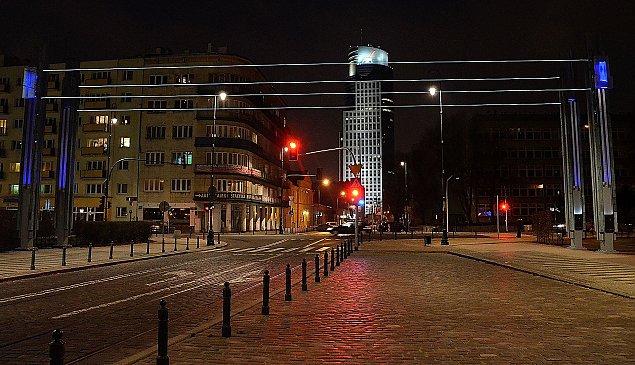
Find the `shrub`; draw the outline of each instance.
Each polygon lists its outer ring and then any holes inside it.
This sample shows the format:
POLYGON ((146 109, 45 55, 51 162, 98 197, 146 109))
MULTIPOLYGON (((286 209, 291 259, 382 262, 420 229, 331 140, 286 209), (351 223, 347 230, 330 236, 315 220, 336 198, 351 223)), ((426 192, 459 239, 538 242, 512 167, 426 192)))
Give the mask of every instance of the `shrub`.
POLYGON ((96 222, 76 221, 73 230, 73 234, 76 235, 76 244, 85 245, 92 243, 95 245, 107 245, 111 241, 117 243, 134 241, 138 242, 144 242, 151 236, 151 224, 147 222, 96 222))

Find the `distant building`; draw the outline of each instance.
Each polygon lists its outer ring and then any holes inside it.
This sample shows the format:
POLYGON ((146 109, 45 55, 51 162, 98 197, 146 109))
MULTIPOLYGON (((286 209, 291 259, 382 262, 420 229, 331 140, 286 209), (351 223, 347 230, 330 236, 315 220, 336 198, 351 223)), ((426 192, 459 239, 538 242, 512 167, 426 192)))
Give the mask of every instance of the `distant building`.
MULTIPOLYGON (((286 137, 286 114, 279 109, 257 110, 248 108, 284 106, 284 102, 277 96, 255 97, 249 95, 273 92, 270 86, 246 84, 266 80, 256 67, 224 68, 160 68, 164 66, 184 66, 250 64, 248 59, 211 49, 206 53, 171 54, 162 50, 154 54, 133 58, 81 62, 80 68, 105 68, 98 71, 81 71, 81 84, 80 123, 75 154, 74 219, 89 221, 104 221, 104 210, 99 207, 100 199, 106 193, 105 178, 112 167, 108 194, 111 207, 107 212, 108 220, 119 221, 137 220, 162 221, 196 231, 207 231, 211 223, 209 194, 212 170, 217 194, 212 211, 214 230, 233 231, 277 229, 280 221, 282 172, 280 165, 281 149, 286 137), (227 101, 218 101, 215 131, 213 127, 213 99, 222 90, 228 93, 227 101), (164 214, 159 208, 161 201, 167 201, 172 209, 164 214), (122 157, 131 159, 116 164, 122 157)), ((23 66, 4 67, 0 66, 0 209, 16 209, 19 191, 20 153, 25 112, 24 101, 21 97, 23 66)), ((46 109, 46 122, 44 131, 40 204, 42 209, 54 209, 60 121, 60 99, 49 99, 46 109)), ((48 75, 48 96, 60 96, 65 73, 51 71, 48 75)), ((64 64, 52 64, 51 69, 63 69, 64 64)))
MULTIPOLYGON (((393 70, 388 64, 388 53, 381 49, 368 46, 354 46, 349 51, 349 68, 348 81, 347 90, 351 95, 347 96, 346 104, 352 108, 343 112, 343 127, 341 137, 341 146, 350 148, 355 155, 358 163, 362 165, 360 180, 365 189, 365 213, 378 215, 394 206, 394 194, 390 190, 394 185, 395 151, 393 101, 390 93, 393 89, 392 82, 383 80, 392 80, 393 70)), ((347 166, 355 163, 349 153, 343 152, 341 159, 341 175, 344 180, 352 179, 353 175, 347 166)))

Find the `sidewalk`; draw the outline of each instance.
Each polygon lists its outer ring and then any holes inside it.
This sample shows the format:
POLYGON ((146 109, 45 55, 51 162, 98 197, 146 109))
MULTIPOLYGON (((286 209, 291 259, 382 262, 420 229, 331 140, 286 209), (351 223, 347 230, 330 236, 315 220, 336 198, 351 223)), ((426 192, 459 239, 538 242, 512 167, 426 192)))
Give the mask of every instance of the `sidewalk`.
MULTIPOLYGON (((308 292, 302 292, 297 284, 299 273, 295 271, 291 302, 283 301, 284 292, 272 288, 270 316, 261 316, 259 303, 246 308, 232 308, 232 337, 221 338, 221 322, 208 323, 199 330, 170 341, 168 353, 171 364, 321 364, 325 363, 388 364, 468 363, 529 364, 553 362, 583 364, 633 364, 635 357, 635 302, 631 299, 507 268, 522 255, 541 257, 546 253, 558 260, 583 258, 599 265, 611 265, 615 256, 586 251, 576 251, 533 244, 524 240, 499 241, 493 238, 450 240, 450 246, 440 246, 436 239, 431 247, 423 247, 421 240, 372 241, 363 243, 361 248, 317 284, 310 280, 308 292), (509 260, 500 264, 482 263, 483 258, 509 260)), ((118 364, 156 364, 156 345, 118 364)), ((627 260, 619 264, 633 271, 635 263, 627 260)))
POLYGON ((225 246, 226 242, 212 246, 206 246, 205 236, 199 236, 199 248, 197 248, 196 235, 189 239, 189 246, 187 237, 177 239, 176 250, 173 236, 165 235, 165 244, 162 243, 162 236, 151 236, 149 248, 147 243, 135 243, 133 249, 133 253, 131 257, 131 243, 113 245, 112 259, 110 259, 110 246, 97 246, 92 248, 91 257, 91 262, 88 262, 89 247, 70 247, 66 249, 66 265, 62 266, 63 251, 61 247, 37 249, 35 253, 35 269, 31 269, 32 257, 32 251, 23 251, 17 250, 0 253, 0 282, 16 280, 61 272, 74 271, 94 267, 112 265, 124 262, 152 259, 170 255, 184 254, 190 252, 207 250, 225 246))

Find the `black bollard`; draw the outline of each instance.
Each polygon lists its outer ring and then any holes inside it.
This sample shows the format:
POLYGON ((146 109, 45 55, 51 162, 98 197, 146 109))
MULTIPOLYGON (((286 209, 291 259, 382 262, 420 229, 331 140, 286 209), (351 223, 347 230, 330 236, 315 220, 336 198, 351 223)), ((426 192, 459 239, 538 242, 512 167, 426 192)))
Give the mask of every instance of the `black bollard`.
POLYGON ((319 256, 317 253, 315 256, 315 282, 318 283, 320 282, 320 269, 319 256))
POLYGON ((335 269, 335 250, 332 246, 331 249, 331 262, 330 271, 334 271, 335 269))
POLYGON ((174 241, 174 250, 172 251, 177 252, 177 239, 175 236, 174 241))
POLYGON ((130 257, 133 257, 134 255, 134 245, 135 241, 133 239, 130 244, 130 257))
POLYGON ((146 246, 146 254, 149 254, 150 252, 150 242, 148 238, 146 246))
POLYGON ((345 242, 342 242, 342 248, 344 251, 344 259, 348 258, 348 252, 347 241, 343 241, 345 242))
POLYGON ((217 234, 217 241, 220 245, 220 230, 217 234))
POLYGON ((371 239, 371 233, 372 233, 370 229, 368 232, 368 240, 370 243, 371 239))
POLYGON ((307 263, 305 258, 303 258, 302 265, 302 291, 306 291, 308 290, 307 281, 307 263))
POLYGON ((397 232, 395 229, 394 234, 394 240, 397 240, 397 232))
POLYGON ((340 266, 340 246, 338 245, 336 245, 336 266, 340 266))
POLYGON ((49 365, 64 365, 65 349, 65 344, 63 340, 62 341, 63 331, 61 330, 57 329, 52 332, 53 341, 49 343, 49 365))
POLYGON ((265 270, 263 277, 263 298, 262 311, 262 315, 269 315, 269 296, 270 280, 269 271, 265 270))
POLYGON ((328 264, 329 266, 328 259, 328 250, 325 250, 324 253, 324 271, 323 273, 324 277, 328 277, 329 272, 328 269, 328 264))
POLYGON ((160 302, 160 308, 158 311, 158 344, 157 365, 169 365, 168 348, 168 327, 169 315, 168 310, 166 306, 167 303, 163 298, 160 302))
POLYGON ((381 241, 382 241, 383 235, 383 231, 380 231, 379 234, 380 234, 379 239, 381 241))
POLYGON ((62 266, 66 266, 66 251, 67 247, 65 246, 63 246, 62 249, 62 266))
POLYGON ((200 244, 199 240, 200 242, 200 238, 197 234, 196 241, 196 247, 197 249, 200 248, 200 244))
POLYGON ((31 258, 31 263, 30 268, 31 270, 35 270, 36 269, 35 264, 35 260, 36 252, 35 254, 36 248, 34 247, 30 250, 32 251, 31 258))
POLYGON ((166 238, 162 237, 162 253, 165 253, 165 239, 166 238))
POLYGON ((93 246, 92 243, 89 243, 88 252, 88 261, 89 263, 92 262, 92 250, 93 246))
POLYGON ((189 249, 189 237, 186 237, 186 251, 190 250, 189 249))
POLYGON ((290 264, 287 264, 286 269, 286 273, 285 278, 286 276, 285 285, 285 301, 290 301, 292 300, 291 291, 291 271, 290 264))
POLYGON ((231 290, 229 286, 229 282, 225 282, 223 290, 223 316, 222 333, 222 337, 231 337, 230 313, 231 305, 231 290))
POLYGON ((113 257, 114 245, 114 241, 111 240, 110 242, 109 259, 112 259, 113 257))

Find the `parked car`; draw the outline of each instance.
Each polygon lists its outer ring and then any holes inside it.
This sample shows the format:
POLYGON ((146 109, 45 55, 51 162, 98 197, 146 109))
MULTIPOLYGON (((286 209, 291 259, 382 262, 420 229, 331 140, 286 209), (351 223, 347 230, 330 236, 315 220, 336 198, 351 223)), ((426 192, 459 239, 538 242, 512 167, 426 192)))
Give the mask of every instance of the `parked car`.
POLYGON ((321 224, 317 226, 316 227, 316 231, 325 232, 329 230, 329 228, 330 228, 334 227, 326 223, 322 224, 321 224))
MULTIPOLYGON (((330 233, 335 235, 342 234, 354 234, 355 232, 355 226, 354 222, 347 222, 343 224, 336 227, 334 227, 329 231, 330 233)), ((364 226, 361 222, 358 226, 359 231, 361 232, 364 226)))

